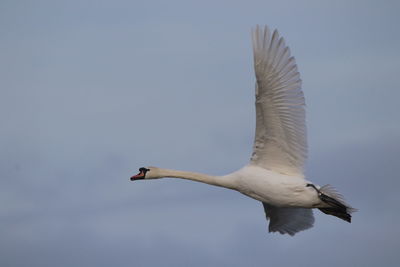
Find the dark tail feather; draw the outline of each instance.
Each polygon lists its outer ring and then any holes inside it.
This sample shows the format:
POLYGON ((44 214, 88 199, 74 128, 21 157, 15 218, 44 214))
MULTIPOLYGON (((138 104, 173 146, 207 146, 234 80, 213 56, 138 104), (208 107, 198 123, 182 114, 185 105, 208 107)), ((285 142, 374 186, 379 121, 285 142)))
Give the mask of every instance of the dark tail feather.
POLYGON ((332 187, 328 185, 321 187, 319 190, 319 196, 322 201, 328 204, 331 207, 319 208, 323 213, 335 216, 344 220, 350 223, 351 223, 351 213, 355 211, 357 211, 356 210, 345 203, 342 196, 332 187))
POLYGON ((332 208, 328 207, 330 208, 319 208, 323 213, 335 216, 344 220, 350 223, 351 223, 351 215, 345 210, 340 209, 336 208, 332 208))

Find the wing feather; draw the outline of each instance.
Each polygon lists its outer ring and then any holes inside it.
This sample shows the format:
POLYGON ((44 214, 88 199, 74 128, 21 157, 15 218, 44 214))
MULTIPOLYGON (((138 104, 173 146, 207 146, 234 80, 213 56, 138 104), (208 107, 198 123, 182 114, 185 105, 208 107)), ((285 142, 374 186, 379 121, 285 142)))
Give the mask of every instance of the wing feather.
POLYGON ((269 232, 278 232, 282 234, 288 234, 292 236, 301 231, 308 229, 312 227, 314 222, 314 218, 312 209, 302 208, 282 208, 273 206, 263 202, 263 205, 267 221, 270 220, 269 227, 269 232))
POLYGON ((256 132, 251 161, 252 163, 270 170, 289 175, 303 176, 303 172, 305 161, 307 157, 307 147, 305 117, 305 102, 303 93, 301 89, 301 81, 295 60, 290 54, 290 49, 286 45, 284 40, 276 30, 271 34, 270 29, 266 26, 262 30, 258 25, 253 32, 253 42, 254 64, 256 79, 256 132))

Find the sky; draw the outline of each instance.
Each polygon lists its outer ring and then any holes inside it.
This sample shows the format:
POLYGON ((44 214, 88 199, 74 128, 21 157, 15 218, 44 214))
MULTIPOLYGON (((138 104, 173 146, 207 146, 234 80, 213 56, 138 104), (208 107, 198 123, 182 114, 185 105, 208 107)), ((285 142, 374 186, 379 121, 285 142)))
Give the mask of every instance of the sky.
POLYGON ((127 1, 24 1, 1 0, 0 9, 0 266, 322 266, 398 266, 400 241, 398 202, 400 137, 399 110, 400 47, 398 1, 127 1), (315 227, 294 236, 269 234, 261 203, 230 190, 177 179, 132 182, 128 180, 141 166, 155 166, 221 175, 237 170, 249 162, 254 133, 254 81, 250 33, 256 24, 277 28, 296 57, 306 98, 309 152, 306 175, 314 184, 333 184, 358 211, 350 224, 315 210, 315 227))

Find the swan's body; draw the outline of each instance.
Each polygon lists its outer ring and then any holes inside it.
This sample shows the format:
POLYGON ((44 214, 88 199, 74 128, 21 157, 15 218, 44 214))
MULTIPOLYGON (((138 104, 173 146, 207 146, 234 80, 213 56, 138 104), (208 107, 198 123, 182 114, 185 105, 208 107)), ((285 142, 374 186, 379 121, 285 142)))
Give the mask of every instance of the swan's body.
POLYGON ((154 179, 166 177, 182 178, 235 190, 263 203, 267 219, 270 219, 269 231, 276 232, 293 235, 297 232, 312 227, 314 220, 312 208, 318 208, 325 213, 336 216, 350 222, 353 209, 346 204, 338 193, 329 186, 319 187, 304 179, 303 169, 307 154, 307 148, 304 101, 300 78, 294 58, 290 56, 290 52, 284 41, 275 29, 272 35, 267 26, 262 31, 258 26, 253 33, 253 40, 254 62, 256 78, 256 132, 251 160, 249 164, 235 172, 224 176, 214 176, 197 173, 157 168, 157 167, 140 168, 140 173, 132 177, 131 180, 148 179, 154 179))
POLYGON ((318 206, 321 202, 316 191, 312 188, 306 186, 309 182, 299 177, 292 176, 281 174, 253 165, 249 165, 227 176, 234 181, 236 185, 234 189, 250 197, 277 207, 300 207, 313 208, 318 206))

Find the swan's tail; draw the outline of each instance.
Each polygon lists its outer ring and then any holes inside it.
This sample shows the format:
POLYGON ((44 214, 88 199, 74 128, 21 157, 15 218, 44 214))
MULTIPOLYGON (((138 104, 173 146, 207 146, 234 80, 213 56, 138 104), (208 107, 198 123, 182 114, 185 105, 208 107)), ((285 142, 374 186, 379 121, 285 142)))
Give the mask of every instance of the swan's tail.
POLYGON ((326 185, 317 190, 319 194, 318 194, 320 199, 325 203, 329 205, 328 207, 319 208, 323 213, 335 216, 344 220, 350 223, 351 221, 351 213, 357 211, 357 210, 348 205, 344 200, 343 196, 339 193, 330 185, 326 185))

